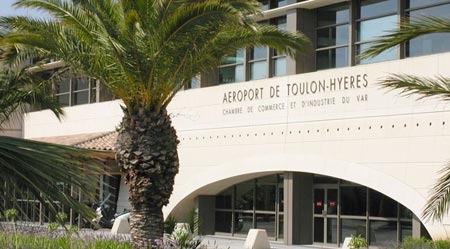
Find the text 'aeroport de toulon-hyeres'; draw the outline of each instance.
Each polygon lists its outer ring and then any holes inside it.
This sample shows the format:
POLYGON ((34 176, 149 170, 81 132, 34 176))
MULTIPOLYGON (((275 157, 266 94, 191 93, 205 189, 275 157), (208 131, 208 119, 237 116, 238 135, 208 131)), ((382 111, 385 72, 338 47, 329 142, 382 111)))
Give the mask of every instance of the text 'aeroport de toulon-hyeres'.
POLYGON ((250 113, 260 112, 261 113, 275 111, 282 111, 288 109, 329 106, 339 104, 349 104, 352 102, 368 102, 368 95, 365 93, 356 94, 353 98, 344 95, 337 97, 326 93, 343 92, 350 90, 364 89, 369 86, 368 74, 358 74, 347 76, 335 77, 327 79, 301 82, 289 82, 284 84, 280 84, 262 87, 255 87, 247 89, 243 89, 228 91, 224 93, 222 103, 227 104, 251 103, 256 101, 281 99, 275 102, 246 106, 241 106, 227 107, 222 109, 222 115, 228 115, 250 113), (288 98, 288 101, 284 101, 280 98, 288 98), (325 96, 319 96, 319 94, 328 94, 325 96))

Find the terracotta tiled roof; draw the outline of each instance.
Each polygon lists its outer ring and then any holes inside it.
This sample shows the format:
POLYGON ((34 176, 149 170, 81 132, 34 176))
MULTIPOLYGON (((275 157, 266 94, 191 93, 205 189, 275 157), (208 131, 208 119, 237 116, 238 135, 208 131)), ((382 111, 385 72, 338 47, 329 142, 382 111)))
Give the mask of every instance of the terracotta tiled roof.
POLYGON ((117 139, 117 133, 116 131, 112 131, 107 133, 76 144, 74 146, 82 148, 99 150, 112 151, 114 150, 114 146, 117 139))
POLYGON ((107 132, 95 133, 72 135, 66 136, 44 137, 40 138, 32 138, 32 140, 50 143, 60 144, 65 145, 74 146, 82 148, 99 150, 112 151, 114 150, 114 145, 116 141, 117 135, 117 131, 111 131, 107 132))

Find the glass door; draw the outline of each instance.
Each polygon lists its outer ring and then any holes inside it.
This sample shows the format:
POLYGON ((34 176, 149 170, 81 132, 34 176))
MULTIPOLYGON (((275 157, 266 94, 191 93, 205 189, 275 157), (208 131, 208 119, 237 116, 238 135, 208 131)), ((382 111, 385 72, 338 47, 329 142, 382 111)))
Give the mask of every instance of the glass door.
POLYGON ((337 187, 332 187, 328 188, 314 188, 314 215, 313 229, 314 233, 313 237, 314 243, 327 244, 338 244, 338 233, 337 235, 338 227, 338 191, 337 187))

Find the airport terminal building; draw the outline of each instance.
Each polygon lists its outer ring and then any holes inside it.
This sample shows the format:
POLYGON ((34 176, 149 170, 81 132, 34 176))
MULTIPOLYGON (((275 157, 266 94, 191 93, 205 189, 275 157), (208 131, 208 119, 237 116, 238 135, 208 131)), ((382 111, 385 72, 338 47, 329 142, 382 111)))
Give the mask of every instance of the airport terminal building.
MULTIPOLYGON (((266 229, 270 239, 290 244, 310 244, 338 246, 351 234, 364 236, 372 246, 393 245, 407 236, 430 236, 434 238, 448 238, 450 220, 448 216, 441 222, 429 222, 422 219, 421 214, 432 186, 439 175, 438 171, 450 160, 450 107, 448 102, 435 99, 417 100, 416 96, 404 97, 398 92, 381 88, 379 82, 388 75, 401 73, 431 77, 450 74, 450 35, 438 34, 420 37, 368 60, 357 61, 357 55, 386 30, 394 29, 401 18, 425 15, 449 17, 450 1, 438 0, 329 0, 283 1, 265 0, 263 4, 264 15, 255 18, 283 29, 301 31, 312 40, 312 49, 297 58, 290 58, 265 47, 242 49, 226 58, 216 71, 193 80, 189 88, 179 93, 169 107, 179 138, 180 173, 176 177, 174 192, 164 213, 182 219, 193 208, 199 213, 200 233, 244 237, 252 227, 266 229)), ((31 112, 25 118, 23 132, 25 138, 49 141, 66 141, 92 148, 112 150, 116 128, 122 117, 119 100, 114 100, 97 81, 84 77, 61 82, 57 89, 57 95, 66 106, 66 116, 61 123, 48 111, 31 112)), ((126 186, 122 183, 117 196, 118 211, 128 207, 126 186)))

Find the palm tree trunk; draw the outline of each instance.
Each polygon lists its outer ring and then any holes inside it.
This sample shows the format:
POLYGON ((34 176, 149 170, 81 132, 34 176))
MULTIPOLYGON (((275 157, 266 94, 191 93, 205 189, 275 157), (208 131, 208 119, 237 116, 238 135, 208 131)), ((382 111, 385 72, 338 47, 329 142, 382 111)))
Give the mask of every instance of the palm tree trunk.
POLYGON ((176 132, 171 123, 171 120, 166 110, 156 111, 148 108, 134 107, 133 109, 129 108, 124 108, 124 116, 120 127, 116 146, 116 157, 125 175, 125 181, 129 187, 129 200, 131 204, 131 213, 130 224, 132 244, 133 248, 148 248, 153 240, 162 238, 163 234, 163 221, 162 207, 167 204, 173 189, 174 179, 178 171, 179 164, 177 150, 178 141, 176 132))

